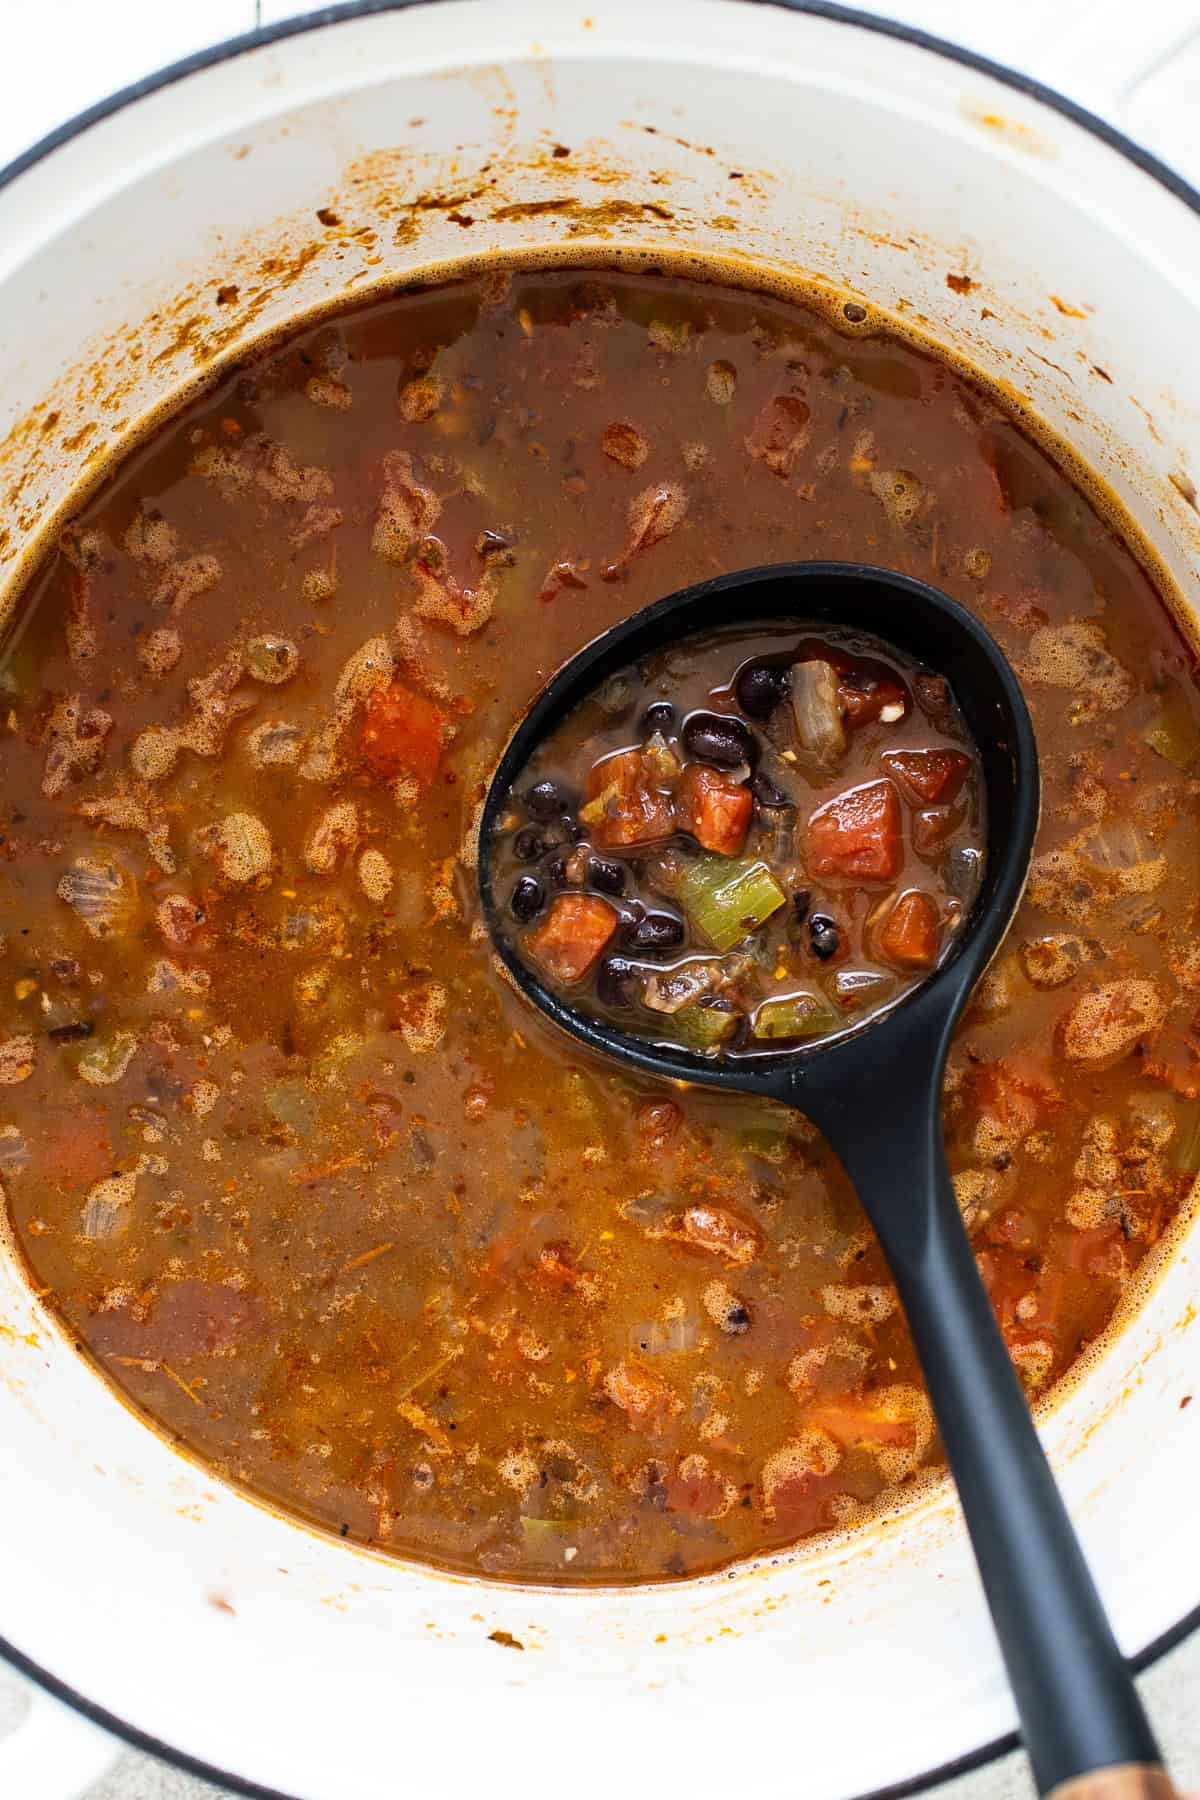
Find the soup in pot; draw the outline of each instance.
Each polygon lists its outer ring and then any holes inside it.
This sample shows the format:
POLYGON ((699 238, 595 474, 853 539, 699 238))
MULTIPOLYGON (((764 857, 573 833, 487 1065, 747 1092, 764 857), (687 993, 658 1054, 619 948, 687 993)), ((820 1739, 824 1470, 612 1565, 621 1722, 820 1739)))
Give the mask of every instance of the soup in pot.
MULTIPOLYGON (((669 275, 530 269, 411 289, 326 319, 223 376, 110 473, 30 580, 0 661, 4 775, 0 835, 0 1180, 31 1278, 98 1369, 173 1441, 230 1479, 352 1541, 493 1577, 626 1582, 692 1575, 858 1521, 899 1501, 939 1465, 933 1422, 894 1287, 844 1174, 814 1131, 765 1104, 650 1085, 592 1062, 535 1018, 498 974, 478 910, 471 835, 494 759, 535 690, 581 643, 655 598, 723 570, 808 557, 879 562, 938 584, 985 620, 1018 668, 1037 727, 1046 801, 1025 901, 958 1034, 945 1086, 946 1134, 958 1197, 1008 1348, 1031 1395, 1042 1394, 1094 1346, 1173 1218, 1200 1167, 1200 719, 1193 657, 1131 547, 1056 462, 966 376, 862 317, 669 275)), ((827 636, 787 662, 831 671, 838 715, 894 684, 902 713, 849 734, 835 785, 888 783, 905 848, 848 888, 812 830, 819 783, 788 843, 780 776, 692 753, 664 716, 544 775, 580 785, 549 821, 522 798, 511 881, 539 885, 525 930, 565 896, 599 897, 619 876, 648 933, 695 932, 701 958, 753 955, 718 892, 749 843, 788 876, 765 989, 743 1008, 749 1026, 774 996, 818 995, 826 1024, 864 996, 836 983, 845 969, 890 982, 884 1002, 942 951, 959 901, 950 854, 978 845, 970 745, 955 744, 954 715, 912 709, 917 672, 827 636), (613 781, 583 768, 658 737, 689 784, 679 880, 702 863, 714 880, 690 905, 614 839, 613 781), (967 757, 936 793, 929 764, 886 764, 889 730, 895 755, 967 757), (922 915, 886 934, 914 889, 922 915)), ((739 714, 765 743, 770 719, 737 698, 739 671, 765 647, 717 638, 676 681, 688 708, 739 714)), ((621 949, 644 968, 696 948, 681 940, 621 949)), ((637 691, 637 714, 672 697, 637 691)))

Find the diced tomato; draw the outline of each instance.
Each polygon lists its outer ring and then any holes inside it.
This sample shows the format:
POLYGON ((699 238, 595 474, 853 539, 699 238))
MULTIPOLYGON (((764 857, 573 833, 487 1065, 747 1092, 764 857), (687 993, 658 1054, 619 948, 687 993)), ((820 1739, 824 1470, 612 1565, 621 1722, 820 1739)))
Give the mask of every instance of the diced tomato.
POLYGON ((1143 1072, 1148 1078, 1161 1081, 1184 1099, 1193 1100, 1200 1097, 1200 1032, 1192 1031, 1163 1033, 1150 1049, 1143 1066, 1143 1072))
POLYGON ((38 1167, 43 1180, 70 1191, 84 1189, 114 1171, 114 1153, 104 1115, 99 1109, 88 1108, 64 1115, 56 1121, 53 1133, 42 1146, 38 1167))
POLYGON ((993 447, 984 443, 981 448, 979 465, 968 465, 968 473, 975 473, 977 478, 971 480, 971 490, 979 494, 985 516, 999 514, 1006 517, 1011 509, 1011 500, 993 447))
POLYGON ((1091 1229, 1071 1232, 1058 1248, 1064 1266, 1073 1272, 1093 1278, 1120 1279, 1126 1272, 1122 1230, 1119 1222, 1115 1220, 1091 1229))
POLYGON ((911 971, 931 968, 936 961, 940 944, 941 930, 936 904, 928 893, 914 889, 902 894, 888 914, 878 934, 877 944, 880 957, 900 970, 911 971))
POLYGON ((574 1290, 587 1282, 587 1275, 578 1268, 574 1252, 568 1243, 552 1242, 543 1246, 538 1253, 536 1264, 533 1272, 539 1281, 553 1290, 574 1290))
POLYGON ((902 1416, 897 1408, 870 1395, 845 1395, 839 1399, 827 1400, 805 1410, 805 1422, 824 1431, 837 1442, 847 1447, 863 1444, 888 1445, 910 1448, 916 1443, 916 1424, 913 1418, 902 1416))
MULTIPOLYGON (((1017 1303, 1034 1287, 1035 1277, 1026 1264, 1028 1250, 1014 1250, 1005 1243, 996 1243, 994 1248, 981 1250, 976 1258, 980 1273, 998 1323, 1003 1327, 1014 1323, 1017 1303)), ((1039 1284, 1039 1318, 1045 1317, 1040 1297, 1039 1284)))
POLYGON ((630 750, 608 757, 594 767, 589 776, 589 800, 580 813, 581 820, 590 827, 594 844, 605 849, 657 842, 669 836, 676 827, 672 798, 661 790, 659 770, 640 750, 630 750))
POLYGON ((736 1496, 734 1485, 717 1471, 702 1454, 694 1453, 682 1458, 665 1480, 667 1511, 699 1519, 716 1519, 728 1512, 736 1496))
POLYGON ((746 439, 746 445, 751 456, 760 461, 781 479, 790 477, 809 436, 810 407, 800 391, 791 390, 776 394, 767 402, 757 416, 746 439))
POLYGON ((256 1296, 227 1284, 187 1279, 164 1286, 152 1318, 157 1338, 168 1352, 186 1356, 195 1354, 228 1355, 242 1342, 260 1336, 267 1323, 263 1307, 256 1296))
POLYGON ((764 1515, 785 1525, 790 1529, 811 1531, 828 1522, 827 1503, 838 1490, 837 1470, 841 1460, 841 1451, 831 1436, 820 1430, 804 1429, 798 1436, 767 1456, 760 1471, 764 1515))
POLYGON ((1021 1137, 1034 1129, 1043 1115, 1056 1109, 1061 1103, 1061 1095, 1045 1064, 1033 1056, 1015 1056, 976 1068, 971 1077, 973 1094, 977 1107, 1001 1124, 1010 1127, 1021 1137))
POLYGON ((884 710, 899 707, 901 711, 897 718, 911 710, 911 697, 900 681, 889 674, 872 675, 871 680, 863 685, 856 685, 852 675, 844 675, 838 684, 838 696, 841 706, 845 725, 851 732, 879 719, 884 710))
POLYGON ((445 742, 446 713, 428 698, 395 681, 385 687, 378 688, 369 696, 359 747, 365 765, 376 778, 387 780, 407 772, 427 787, 435 778, 445 742))
POLYGON ((609 1399, 624 1412, 633 1428, 653 1435, 662 1431, 673 1416, 681 1410, 681 1401, 664 1378, 636 1359, 630 1358, 624 1360, 609 1370, 604 1379, 604 1389, 609 1399))
POLYGON ((894 879, 900 871, 902 850, 899 796, 892 781, 884 779, 852 788, 817 809, 809 819, 807 837, 808 870, 813 876, 886 881, 894 879))
POLYGON ((995 591, 989 592, 986 597, 988 605, 1003 618, 1019 630, 1030 633, 1048 624, 1050 615, 1039 602, 1036 591, 1027 588, 1014 595, 995 591))
POLYGON ((544 920, 525 940, 529 952, 549 975, 567 985, 581 981, 598 961, 617 926, 618 916, 614 908, 598 896, 567 892, 554 899, 544 920))
POLYGON ((962 752, 944 749, 886 752, 882 759, 889 772, 899 779, 903 787, 921 804, 929 806, 947 803, 953 800, 961 789, 971 766, 970 758, 962 752))
POLYGON ((1038 1242, 1038 1223, 1033 1214, 1017 1206, 1010 1206, 993 1216, 986 1227, 986 1235, 991 1242, 1023 1252, 1032 1250, 1038 1242))
POLYGON ((678 786, 676 799, 680 822, 693 834, 704 849, 731 856, 737 855, 744 845, 753 808, 753 798, 748 788, 720 771, 694 761, 686 767, 678 786))

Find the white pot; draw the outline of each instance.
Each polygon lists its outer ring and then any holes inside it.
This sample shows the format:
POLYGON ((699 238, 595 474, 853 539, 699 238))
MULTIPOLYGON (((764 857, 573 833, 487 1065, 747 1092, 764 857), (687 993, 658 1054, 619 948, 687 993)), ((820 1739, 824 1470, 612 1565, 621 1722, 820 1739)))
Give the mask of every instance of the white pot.
MULTIPOLYGON (((1197 198, 1110 133, 1049 96, 879 22, 735 0, 595 0, 588 14, 537 0, 440 2, 398 10, 346 9, 333 21, 227 47, 126 95, 32 153, 0 190, 0 431, 12 431, 0 454, 0 577, 40 540, 84 470, 208 364, 304 308, 467 251, 642 245, 808 272, 894 308, 1021 393, 1107 477, 1193 600, 1200 522, 1189 500, 1188 450, 1200 434, 1200 224, 1197 198), (573 202, 557 211, 505 212, 528 201, 573 202), (946 285, 947 271, 979 282, 966 296, 946 285), (432 193, 458 205, 414 211, 432 193)), ((236 1782, 308 1800, 516 1796, 546 1785, 592 1800, 623 1790, 835 1800, 941 1772, 1010 1733, 1014 1713, 950 1491, 855 1539, 708 1580, 640 1592, 553 1593, 490 1586, 393 1564, 317 1536, 227 1488, 165 1447, 88 1372, 7 1257, 0 1261, 0 1629, 14 1654, 119 1728, 236 1782)), ((1044 1435, 1127 1652, 1144 1657, 1181 1631, 1200 1602, 1200 1556, 1193 1521, 1200 1406, 1181 1410, 1199 1376, 1192 1252, 1183 1245, 1142 1310, 1044 1422, 1044 1435)))

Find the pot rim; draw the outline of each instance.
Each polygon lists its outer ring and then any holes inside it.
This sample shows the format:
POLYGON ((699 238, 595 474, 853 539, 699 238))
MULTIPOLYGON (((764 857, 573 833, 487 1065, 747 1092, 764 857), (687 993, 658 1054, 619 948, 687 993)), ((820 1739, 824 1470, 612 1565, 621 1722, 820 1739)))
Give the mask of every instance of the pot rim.
MULTIPOLYGON (((1200 191, 1175 170, 1103 118, 1034 77, 918 27, 829 0, 739 0, 744 4, 769 6, 874 33, 929 52, 990 78, 1054 111, 1106 145, 1158 183, 1200 218, 1200 191)), ((250 52, 328 27, 421 5, 439 4, 441 0, 341 0, 309 13, 289 17, 216 42, 151 72, 64 121, 0 168, 0 191, 65 144, 127 107, 182 80, 250 52)), ((106 1710, 20 1651, 0 1633, 0 1658, 65 1704, 137 1750, 151 1754, 182 1771, 255 1800, 298 1800, 295 1796, 222 1769, 173 1746, 106 1710)), ((1019 1734, 1014 1730, 899 1783, 867 1791, 851 1800, 905 1800, 995 1761, 1019 1747, 1019 1734)), ((1127 1660, 1135 1673, 1142 1673, 1200 1628, 1200 1604, 1127 1660)))

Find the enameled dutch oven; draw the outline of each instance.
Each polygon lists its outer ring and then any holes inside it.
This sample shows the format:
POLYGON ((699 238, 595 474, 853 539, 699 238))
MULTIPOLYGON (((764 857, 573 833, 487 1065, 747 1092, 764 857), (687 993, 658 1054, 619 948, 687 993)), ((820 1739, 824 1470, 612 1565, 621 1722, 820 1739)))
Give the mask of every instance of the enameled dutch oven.
MULTIPOLYGON (((829 7, 705 0, 597 0, 586 12, 539 0, 435 0, 425 5, 349 5, 215 49, 123 94, 55 134, 0 176, 0 590, 45 539, 73 488, 165 401, 284 321, 408 272, 496 251, 587 257, 686 255, 733 279, 814 278, 932 335, 1026 401, 1110 483, 1199 616, 1200 525, 1186 451, 1200 435, 1200 198, 1101 123, 1025 81, 905 30, 829 7)), ((0 1251, 0 1630, 11 1658, 103 1723, 245 1792, 319 1800, 522 1795, 546 1783, 592 1800, 623 1790, 833 1800, 922 1785, 1003 1745, 1013 1709, 951 1492, 943 1488, 859 1536, 677 1587, 585 1593, 503 1588, 394 1564, 325 1539, 228 1488, 166 1447, 104 1387, 32 1295, 11 1252, 0 1251)), ((1144 1660, 1188 1629, 1200 1601, 1200 1562, 1192 1516, 1200 1447, 1195 1268, 1186 1223, 1144 1302, 1043 1419, 1044 1435, 1126 1651, 1144 1660)), ((0 1761, 4 1793, 63 1800, 79 1771, 48 1787, 55 1732, 0 1761)))

